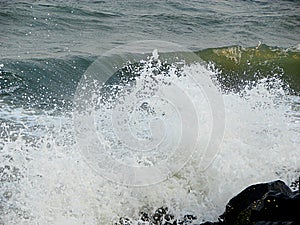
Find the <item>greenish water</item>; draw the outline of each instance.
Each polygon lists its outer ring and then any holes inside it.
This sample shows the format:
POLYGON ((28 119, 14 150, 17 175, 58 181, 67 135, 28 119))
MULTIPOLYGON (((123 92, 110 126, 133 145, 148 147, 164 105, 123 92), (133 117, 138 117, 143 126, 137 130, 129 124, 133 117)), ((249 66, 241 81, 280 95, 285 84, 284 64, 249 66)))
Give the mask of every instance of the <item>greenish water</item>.
POLYGON ((254 81, 266 77, 277 77, 282 79, 287 83, 289 87, 297 93, 299 93, 300 87, 300 52, 293 49, 286 49, 271 47, 265 45, 261 45, 257 47, 249 47, 245 48, 240 46, 236 46, 212 49, 207 49, 196 52, 200 57, 207 62, 211 62, 216 65, 216 69, 220 70, 220 79, 223 85, 229 90, 235 89, 240 90, 244 81, 254 81))

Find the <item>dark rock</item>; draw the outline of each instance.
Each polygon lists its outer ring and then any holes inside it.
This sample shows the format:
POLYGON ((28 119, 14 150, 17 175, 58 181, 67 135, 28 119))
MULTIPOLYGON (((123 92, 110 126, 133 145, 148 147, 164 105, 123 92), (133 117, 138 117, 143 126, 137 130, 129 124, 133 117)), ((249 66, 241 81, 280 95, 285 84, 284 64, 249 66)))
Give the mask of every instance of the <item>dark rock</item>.
POLYGON ((157 224, 161 224, 161 222, 164 218, 164 217, 167 213, 168 212, 168 208, 166 207, 161 207, 157 209, 152 217, 152 219, 153 223, 157 224))
POLYGON ((292 192, 290 188, 283 182, 278 180, 273 182, 253 185, 247 188, 235 197, 230 200, 226 207, 226 211, 220 218, 224 224, 236 225, 245 224, 255 224, 278 223, 279 221, 284 224, 289 224, 293 222, 300 222, 300 194, 297 192, 292 192), (268 222, 261 222, 266 221, 268 222))
POLYGON ((140 212, 140 219, 144 222, 149 221, 149 217, 147 213, 143 212, 140 212))
POLYGON ((165 218, 166 221, 169 221, 174 220, 174 215, 170 214, 166 214, 164 218, 165 218))
POLYGON ((296 222, 287 221, 283 222, 284 221, 277 222, 261 221, 254 224, 255 225, 297 225, 296 222))
MULTIPOLYGON (((226 206, 226 210, 219 218, 219 222, 205 222, 200 225, 300 225, 300 194, 299 190, 294 192, 283 182, 279 180, 273 182, 257 184, 251 186, 245 189, 236 196, 232 198, 226 206)), ((174 218, 174 215, 170 214, 167 207, 159 207, 152 215, 144 212, 140 212, 140 220, 150 225, 188 225, 195 224, 192 222, 198 218, 196 216, 187 214, 182 218, 178 219, 174 218)), ((130 220, 122 217, 117 225, 129 225, 133 223, 130 220)), ((300 179, 294 182, 299 184, 300 179)))
MULTIPOLYGON (((299 192, 300 188, 300 177, 297 178, 299 179, 294 180, 291 184, 290 186, 292 189, 293 190, 297 190, 297 188, 299 192)), ((299 172, 300 174, 300 171, 298 171, 299 172)))
POLYGON ((123 218, 123 217, 119 219, 119 224, 122 225, 130 225, 133 223, 127 218, 123 218))
POLYGON ((193 215, 185 215, 184 218, 185 221, 188 222, 192 221, 197 219, 197 217, 193 215))

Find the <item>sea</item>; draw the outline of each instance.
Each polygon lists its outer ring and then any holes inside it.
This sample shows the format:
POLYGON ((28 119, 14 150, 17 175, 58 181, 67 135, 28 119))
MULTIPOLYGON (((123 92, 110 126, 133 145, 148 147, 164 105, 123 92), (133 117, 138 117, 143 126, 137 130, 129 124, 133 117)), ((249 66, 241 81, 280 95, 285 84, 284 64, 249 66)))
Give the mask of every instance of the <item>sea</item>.
POLYGON ((300 2, 296 0, 146 0, 33 0, 21 1, 0 0, 0 225, 38 224, 61 225, 160 224, 182 220, 187 224, 198 224, 205 221, 216 221, 230 199, 251 184, 281 179, 295 191, 300 174, 300 2), (158 209, 166 211, 173 216, 157 218, 158 209))

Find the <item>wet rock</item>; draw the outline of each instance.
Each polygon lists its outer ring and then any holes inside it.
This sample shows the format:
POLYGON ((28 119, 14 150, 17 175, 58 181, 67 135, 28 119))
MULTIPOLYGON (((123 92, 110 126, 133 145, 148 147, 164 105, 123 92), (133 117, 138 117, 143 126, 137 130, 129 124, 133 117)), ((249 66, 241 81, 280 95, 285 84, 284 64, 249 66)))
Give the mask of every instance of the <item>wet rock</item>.
MULTIPOLYGON (((273 182, 251 185, 230 200, 226 206, 226 210, 219 218, 219 222, 206 222, 199 225, 300 225, 300 191, 293 191, 282 181, 278 180, 273 182)), ((143 222, 138 224, 144 225, 195 225, 194 221, 198 218, 193 215, 186 215, 182 218, 174 218, 174 215, 170 214, 167 207, 160 207, 153 214, 144 212, 140 212, 139 221, 143 222)), ((126 225, 133 224, 128 219, 121 218, 118 225, 126 225)), ((299 185, 299 179, 294 183, 299 185)))
MULTIPOLYGON (((156 210, 155 210, 153 214, 142 211, 139 214, 139 219, 137 224, 142 225, 190 225, 194 224, 192 222, 197 219, 197 217, 193 215, 186 215, 185 214, 183 218, 176 219, 169 211, 167 207, 161 207, 156 210)), ((127 218, 120 218, 119 223, 115 223, 115 225, 128 225, 135 224, 137 223, 133 223, 127 218)))
POLYGON ((144 212, 140 212, 140 220, 144 222, 148 222, 150 218, 149 218, 148 214, 144 212))
POLYGON ((155 224, 161 224, 164 218, 164 217, 167 213, 168 212, 168 208, 166 207, 161 207, 157 209, 152 217, 152 222, 155 224))
POLYGON ((238 225, 243 224, 247 225, 258 224, 293 224, 300 223, 300 192, 294 192, 282 181, 278 180, 273 182, 253 185, 247 188, 230 200, 226 207, 226 211, 220 217, 222 224, 238 225))
POLYGON ((131 225, 132 223, 128 218, 124 218, 122 216, 119 220, 119 223, 115 225, 131 225))
POLYGON ((255 225, 297 225, 296 222, 287 222, 289 221, 285 222, 271 222, 265 221, 261 221, 254 224, 255 225))

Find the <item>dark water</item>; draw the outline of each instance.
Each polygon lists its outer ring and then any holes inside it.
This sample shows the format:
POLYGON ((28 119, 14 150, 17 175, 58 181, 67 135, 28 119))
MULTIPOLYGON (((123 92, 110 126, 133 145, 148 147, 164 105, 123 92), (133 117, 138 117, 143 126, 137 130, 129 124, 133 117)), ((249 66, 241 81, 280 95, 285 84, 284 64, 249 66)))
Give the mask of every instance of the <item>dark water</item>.
POLYGON ((58 57, 68 55, 89 55, 98 54, 124 43, 140 40, 163 40, 177 43, 191 49, 196 50, 236 45, 241 45, 245 47, 256 46, 259 41, 269 46, 275 46, 284 48, 298 45, 300 33, 299 1, 274 1, 270 2, 266 0, 256 1, 136 1, 8 1, 2 0, 0 4, 1 10, 0 19, 1 27, 1 46, 0 50, 1 58, 33 58, 58 57))
MULTIPOLYGON (((221 1, 138 1, 134 0, 122 1, 59 1, 12 1, 0 0, 0 199, 0 224, 109 224, 124 216, 136 221, 139 213, 144 206, 150 213, 162 206, 167 206, 177 218, 187 213, 198 214, 198 221, 216 218, 229 198, 247 184, 274 179, 283 179, 289 183, 299 175, 300 165, 299 159, 300 103, 300 1, 235 0, 221 1), (226 116, 226 127, 220 153, 216 158, 216 162, 204 173, 197 172, 197 163, 193 162, 168 182, 142 189, 133 189, 108 183, 90 170, 78 152, 72 122, 73 102, 77 87, 83 75, 96 59, 110 49, 129 43, 144 40, 156 40, 176 43, 195 53, 207 73, 211 72, 216 79, 224 100, 226 116)), ((195 101, 200 101, 195 94, 195 101)), ((111 57, 112 62, 118 58, 111 57)))

